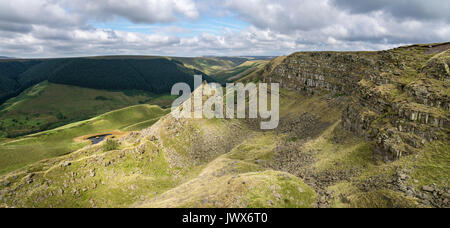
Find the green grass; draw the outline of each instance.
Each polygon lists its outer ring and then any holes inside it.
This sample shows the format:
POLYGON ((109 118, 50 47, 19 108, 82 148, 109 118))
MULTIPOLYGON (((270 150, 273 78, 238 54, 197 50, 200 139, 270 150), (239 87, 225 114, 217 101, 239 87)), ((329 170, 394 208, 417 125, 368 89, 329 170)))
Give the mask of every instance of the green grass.
POLYGON ((212 75, 212 77, 222 83, 225 83, 231 81, 236 81, 249 75, 265 66, 268 62, 269 61, 265 61, 259 60, 261 61, 248 61, 242 64, 231 69, 224 70, 216 73, 212 75))
POLYGON ((342 129, 339 122, 330 128, 320 137, 305 144, 304 147, 313 149, 318 151, 317 156, 316 154, 317 161, 313 166, 319 171, 339 171, 355 169, 363 169, 374 165, 372 157, 373 155, 373 149, 371 144, 355 137, 355 136, 348 133, 348 139, 342 144, 333 143, 333 136, 346 131, 342 129))
POLYGON ((416 167, 412 175, 413 179, 417 180, 419 183, 415 183, 419 188, 426 185, 430 185, 435 184, 440 187, 448 185, 450 178, 450 173, 449 169, 450 165, 450 146, 448 143, 440 142, 434 142, 427 145, 427 146, 422 154, 420 154, 417 160, 413 162, 412 166, 416 167))
POLYGON ((272 171, 268 171, 260 173, 248 174, 245 175, 253 176, 254 181, 258 181, 257 187, 250 188, 246 196, 246 200, 248 200, 247 208, 267 208, 271 207, 276 208, 311 208, 316 200, 316 194, 312 188, 305 184, 298 178, 289 174, 279 173, 272 171))
POLYGON ((254 138, 240 145, 228 154, 229 158, 248 162, 252 162, 264 160, 265 161, 271 161, 273 157, 273 151, 276 145, 278 139, 273 136, 269 134, 260 137, 254 138))
MULTIPOLYGON (((337 94, 333 97, 325 92, 310 97, 291 91, 281 89, 281 119, 289 124, 306 112, 317 117, 317 132, 308 133, 309 127, 304 130, 305 134, 293 135, 297 132, 265 132, 255 131, 239 120, 175 120, 169 116, 144 136, 124 141, 105 150, 104 146, 109 147, 108 142, 59 157, 38 162, 22 170, 3 176, 1 182, 10 181, 10 187, 5 188, 6 195, 14 198, 5 200, 6 204, 19 207, 33 206, 82 207, 217 207, 241 207, 248 208, 271 207, 308 207, 321 206, 324 196, 322 190, 327 190, 326 198, 330 197, 330 207, 360 207, 364 208, 381 207, 421 207, 416 198, 408 197, 388 184, 395 182, 399 170, 407 169, 410 176, 408 187, 417 187, 420 192, 421 186, 435 184, 439 187, 447 186, 449 178, 449 147, 444 139, 427 144, 423 150, 390 163, 374 160, 374 144, 342 128, 342 110, 346 107, 344 94, 337 94), (305 176, 305 181, 285 172, 269 170, 272 164, 278 169, 305 176), (26 184, 26 177, 34 171, 36 175, 34 184, 26 184), (52 192, 57 192, 64 188, 64 195, 46 198, 52 192), (331 180, 309 186, 305 184, 335 177, 331 180), (291 154, 298 153, 300 160, 289 161, 291 154), (61 163, 67 161, 73 162, 70 167, 62 167, 61 163), (89 178, 91 169, 95 169, 95 175, 89 178), (280 147, 288 146, 286 151, 278 151, 280 147), (15 190, 13 195, 7 190, 15 190), (279 168, 276 163, 283 163, 279 168)), ((152 125, 158 118, 141 119, 126 111, 124 113, 110 113, 107 118, 97 121, 103 124, 118 119, 121 123, 113 128, 127 131, 152 125), (123 124, 130 116, 133 120, 123 124)), ((371 84, 366 85, 390 99, 408 95, 394 83, 378 86, 371 84)), ((380 114, 367 109, 363 115, 377 115, 381 121, 388 122, 393 114, 390 110, 380 114)), ((80 122, 54 130, 63 133, 82 126, 80 122)), ((406 85, 416 80, 415 75, 399 75, 406 85)), ((108 96, 96 97, 102 101, 109 101, 108 96)), ((44 137, 46 134, 36 134, 31 137, 44 137)), ((4 144, 21 144, 21 140, 4 144)), ((86 124, 96 127, 96 121, 86 124)), ((284 60, 280 57, 274 64, 284 60)), ((43 145, 47 151, 50 145, 43 145)), ((22 143, 28 143, 24 137, 22 143)), ((42 143, 44 138, 38 138, 42 143)), ((84 134, 89 130, 83 129, 84 134)))
POLYGON ((209 75, 215 74, 218 72, 225 70, 230 69, 236 66, 237 63, 232 61, 232 60, 216 58, 205 58, 199 57, 201 58, 174 58, 177 60, 181 61, 185 66, 185 67, 199 70, 209 75))
POLYGON ((88 142, 75 142, 74 139, 81 136, 95 134, 99 134, 112 131, 130 129, 130 125, 135 131, 149 126, 150 124, 141 125, 142 128, 134 124, 144 122, 148 120, 154 120, 167 114, 169 110, 164 110, 156 106, 144 105, 138 105, 107 113, 89 120, 74 123, 52 130, 20 138, 0 144, 0 155, 2 158, 0 161, 0 173, 8 172, 40 160, 62 155, 67 154, 89 144, 88 142))
POLYGON ((400 193, 389 190, 383 189, 379 190, 365 193, 359 193, 354 195, 350 197, 351 199, 351 207, 354 208, 416 208, 420 206, 414 198, 407 197, 400 193))
POLYGON ((0 107, 0 137, 15 137, 51 129, 70 123, 91 118, 104 113, 133 105, 144 104, 149 104, 158 105, 162 107, 169 107, 175 98, 168 95, 156 95, 148 92, 140 91, 111 91, 91 89, 43 82, 27 90, 17 97, 10 100, 0 107))
POLYGON ((245 208, 292 207, 312 207, 315 200, 316 195, 313 189, 309 187, 296 177, 283 172, 267 171, 255 165, 245 162, 226 158, 226 156, 221 156, 209 164, 194 178, 168 191, 157 197, 138 205, 138 207, 160 207, 164 208, 168 207, 193 208, 206 208, 219 207, 232 208, 241 207, 245 208))
MULTIPOLYGON (((189 158, 191 144, 199 139, 203 142, 214 143, 214 136, 219 135, 226 136, 225 130, 232 120, 192 120, 179 126, 177 121, 166 117, 158 131, 161 137, 159 142, 140 141, 118 146, 110 150, 103 150, 103 145, 86 149, 70 154, 58 161, 73 161, 71 166, 67 168, 60 167, 60 162, 48 161, 34 164, 34 168, 28 168, 38 172, 36 179, 40 189, 24 188, 18 193, 24 200, 16 206, 63 207, 153 207, 198 207, 202 208, 217 207, 238 207, 251 208, 270 207, 293 208, 314 207, 318 197, 312 187, 308 186, 300 179, 287 173, 268 170, 263 166, 259 165, 261 161, 269 162, 273 160, 273 151, 276 145, 289 137, 268 132, 255 132, 245 135, 246 139, 229 151, 200 163, 186 162, 184 166, 179 166, 177 162, 189 158), (64 188, 64 195, 52 197, 46 201, 41 197, 64 188), (88 172, 94 168, 96 173, 95 177, 90 178, 88 172), (47 188, 45 184, 46 179, 53 180, 51 186, 47 188), (64 187, 64 182, 69 182, 73 179, 75 183, 69 183, 70 187, 64 187), (111 166, 105 167, 104 163, 113 161, 111 166), (76 179, 68 176, 71 172, 75 173, 76 179), (80 191, 79 195, 72 193, 74 189, 80 191), (144 148, 142 154, 138 148, 144 148), (83 192, 84 187, 90 189, 83 192)), ((371 144, 340 127, 338 118, 326 117, 327 113, 338 113, 338 108, 327 109, 319 97, 292 96, 289 91, 282 90, 282 116, 299 115, 304 111, 316 113, 320 118, 334 123, 318 136, 299 143, 299 152, 313 152, 316 161, 306 165, 313 173, 351 171, 355 176, 345 181, 338 182, 328 188, 334 195, 330 207, 419 207, 416 199, 407 197, 402 193, 386 189, 375 189, 366 193, 357 188, 356 183, 381 174, 391 175, 391 171, 402 165, 415 168, 422 177, 413 173, 411 177, 439 184, 448 179, 446 168, 448 164, 448 146, 437 143, 430 145, 423 156, 419 156, 415 163, 410 163, 410 157, 395 162, 377 165, 373 161, 371 144), (321 108, 317 112, 304 107, 312 103, 321 108), (340 139, 338 143, 333 140, 337 137, 340 139), (348 201, 341 200, 343 195, 348 201), (285 97, 298 98, 293 100, 285 97)), ((125 116, 138 119, 128 111, 120 110, 116 113, 109 113, 105 119, 116 119, 123 120, 125 116)), ((129 129, 152 121, 151 119, 142 121, 136 120, 128 122, 116 129, 129 129)), ((65 131, 83 124, 82 122, 60 128, 54 131, 65 131)), ((17 181, 14 186, 21 183, 17 181)))
POLYGON ((74 153, 62 158, 56 158, 52 161, 58 165, 48 167, 36 174, 34 183, 39 186, 30 190, 22 188, 18 189, 17 194, 27 195, 20 200, 21 207, 49 207, 68 208, 79 207, 83 208, 90 207, 132 207, 134 203, 146 199, 146 195, 153 197, 176 186, 181 181, 174 176, 174 170, 172 170, 163 155, 154 144, 150 143, 140 144, 146 147, 142 154, 128 153, 118 150, 95 153, 95 150, 103 145, 98 145, 96 149, 88 149, 80 153, 74 153), (71 161, 71 165, 67 167, 63 167, 58 164, 62 160, 67 160, 71 161), (47 185, 46 180, 53 180, 51 185, 47 185), (54 196, 48 199, 43 199, 50 194, 54 196), (105 163, 110 163, 110 166, 104 166, 105 163), (84 157, 87 152, 90 156, 84 157))
POLYGON ((103 150, 106 152, 116 150, 119 148, 119 144, 118 142, 114 140, 108 139, 104 144, 103 146, 103 150))

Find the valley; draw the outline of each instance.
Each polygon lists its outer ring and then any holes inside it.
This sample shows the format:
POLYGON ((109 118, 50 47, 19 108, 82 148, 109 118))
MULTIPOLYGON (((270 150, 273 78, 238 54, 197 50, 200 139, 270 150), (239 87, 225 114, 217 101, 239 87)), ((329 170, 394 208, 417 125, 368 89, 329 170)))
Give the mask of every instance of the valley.
POLYGON ((0 164, 0 173, 4 173, 44 159, 60 156, 70 153, 90 144, 86 136, 106 133, 110 133, 117 136, 123 135, 121 132, 113 133, 115 131, 138 131, 150 126, 154 123, 161 117, 169 112, 157 106, 143 105, 138 105, 110 112, 91 119, 70 124, 55 129, 8 140, 0 141, 0 153, 2 157, 0 164), (84 139, 80 141, 80 137, 84 139))
MULTIPOLYGON (((215 81, 263 82, 280 84, 280 125, 275 130, 259 130, 260 119, 176 119, 170 114, 170 110, 147 104, 140 104, 110 112, 91 119, 66 125, 52 130, 0 142, 0 152, 5 159, 0 162, 0 207, 89 208, 93 207, 148 208, 396 208, 409 208, 448 207, 450 198, 449 177, 450 158, 449 137, 449 51, 447 43, 409 46, 379 52, 301 52, 276 58, 268 62, 237 63, 233 66, 205 68, 202 60, 190 62, 190 66, 209 73, 215 81), (85 140, 90 137, 108 134, 114 136, 94 145, 85 140)), ((136 102, 153 98, 142 94, 126 98, 136 102)), ((18 108, 22 104, 20 100, 5 103, 11 109, 18 108)), ((43 83, 25 94, 31 94, 41 86, 48 88, 54 85, 43 83)), ((87 100, 100 96, 108 98, 113 95, 93 95, 87 100)), ((160 97, 153 97, 154 101, 166 100, 160 97)), ((124 92, 113 98, 126 97, 124 92)), ((199 89, 206 89, 209 84, 203 84, 199 89)))
POLYGON ((46 81, 38 84, 28 89, 18 96, 9 100, 0 107, 0 128, 2 133, 0 137, 6 137, 13 138, 56 128, 71 123, 88 119, 105 113, 111 111, 135 105, 144 104, 154 104, 166 108, 170 107, 175 97, 170 96, 170 94, 154 94, 149 92, 136 90, 122 91, 112 91, 92 89, 74 86, 50 83, 46 81))
POLYGON ((197 74, 202 75, 204 79, 210 82, 215 81, 223 83, 232 76, 236 79, 245 76, 240 74, 253 72, 266 64, 268 60, 253 60, 253 58, 235 57, 174 58, 150 56, 103 56, 99 57, 64 59, 36 59, 32 60, 12 59, 0 61, 0 80, 10 80, 0 84, 0 138, 13 138, 52 129, 74 122, 88 119, 107 112, 133 105, 144 104, 150 104, 168 108, 176 97, 170 96, 170 88, 174 83, 183 82, 193 84, 192 75, 197 74), (8 98, 12 94, 16 96, 2 103, 2 99, 8 98), (201 72, 200 70, 210 73, 215 73, 211 77, 201 72), (151 75, 148 79, 143 79, 143 75, 151 75), (109 65, 114 65, 116 69, 110 69, 109 65), (145 86, 148 81, 153 86, 145 86), (127 78, 125 83, 121 78, 127 78), (83 72, 79 72, 82 68, 83 72))
MULTIPOLYGON (((122 136, 130 132, 144 129, 155 123, 163 116, 168 113, 171 106, 176 97, 166 93, 160 94, 137 89, 141 87, 131 87, 127 90, 98 89, 72 85, 76 83, 59 84, 47 81, 43 81, 26 89, 16 97, 9 99, 0 106, 0 153, 4 156, 0 165, 0 174, 14 170, 40 160, 67 154, 88 145, 89 137, 105 134, 111 134, 115 136, 122 136)), ((12 72, 4 70, 12 68, 16 70, 21 67, 26 72, 18 77, 31 78, 40 78, 51 70, 57 63, 69 65, 77 64, 77 68, 82 67, 93 74, 93 68, 81 66, 92 60, 117 61, 149 61, 160 60, 162 57, 128 56, 104 56, 81 59, 20 60, 13 60, 3 63, 12 67, 1 68, 4 75, 12 72), (33 68, 27 71, 23 61, 33 68), (78 62, 83 59, 86 62, 78 62)), ((192 61, 200 62, 206 59, 208 64, 202 64, 202 69, 215 69, 219 72, 240 67, 239 63, 246 62, 247 58, 216 58, 210 57, 193 60, 186 58, 180 59, 186 62, 192 61)), ((123 84, 113 79, 107 79, 119 86, 123 84)), ((65 72, 70 74, 70 67, 65 66, 65 72)), ((162 66, 169 71, 174 66, 162 66)), ((94 72, 102 72, 101 67, 94 72)), ((114 86, 111 88, 122 88, 114 86)), ((63 68, 59 67, 59 72, 63 68)))

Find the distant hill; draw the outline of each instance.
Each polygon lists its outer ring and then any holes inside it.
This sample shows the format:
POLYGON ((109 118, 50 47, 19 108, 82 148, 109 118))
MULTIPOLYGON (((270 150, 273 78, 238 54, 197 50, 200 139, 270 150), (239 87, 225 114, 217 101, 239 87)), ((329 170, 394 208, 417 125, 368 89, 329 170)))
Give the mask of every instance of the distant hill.
POLYGON ((223 77, 224 72, 230 72, 235 71, 235 69, 244 64, 248 62, 263 60, 270 60, 274 57, 262 56, 234 57, 220 56, 202 56, 204 57, 189 58, 179 57, 173 58, 183 63, 186 67, 199 70, 203 72, 216 79, 223 77))
POLYGON ((217 80, 221 81, 239 75, 245 71, 248 66, 240 67, 248 62, 271 59, 272 57, 259 56, 237 57, 218 57, 214 56, 193 58, 181 57, 137 56, 100 56, 96 57, 47 59, 16 59, 0 57, 0 105, 9 99, 17 96, 28 88, 44 81, 59 84, 72 85, 95 89, 118 90, 142 90, 158 94, 170 92, 172 86, 176 83, 185 82, 193 86, 193 75, 200 74, 209 82, 217 80))
POLYGON ((204 58, 214 58, 224 60, 229 60, 235 62, 239 62, 239 60, 241 64, 247 61, 252 60, 270 60, 275 58, 278 56, 204 56, 204 58))
POLYGON ((172 86, 177 83, 184 82, 193 86, 193 75, 198 74, 204 75, 204 79, 208 81, 215 81, 210 77, 198 70, 185 67, 183 63, 177 60, 163 57, 144 57, 122 56, 117 56, 113 57, 102 57, 80 58, 21 60, 17 59, 0 61, 0 104, 13 97, 17 96, 26 89, 39 83, 45 81, 53 83, 79 86, 88 88, 114 90, 143 90, 154 93, 160 94, 170 92, 172 86))
POLYGON ((0 142, 3 137, 12 138, 52 129, 64 125, 78 121, 85 120, 104 113, 118 109, 140 104, 148 104, 157 105, 166 108, 171 107, 172 102, 177 97, 166 94, 154 94, 149 92, 137 90, 130 90, 112 91, 86 88, 59 84, 55 84, 47 82, 42 82, 24 91, 20 95, 10 99, 0 106, 0 142))
POLYGON ((231 69, 247 61, 247 59, 239 58, 229 58, 207 57, 201 57, 191 58, 181 57, 177 57, 173 58, 183 63, 185 67, 198 70, 203 72, 211 76, 221 71, 231 69))
POLYGON ((271 60, 276 58, 279 56, 247 56, 243 57, 251 60, 271 60))
POLYGON ((269 61, 267 60, 249 60, 244 63, 233 68, 221 71, 212 75, 213 78, 219 82, 224 83, 235 81, 239 80, 255 73, 258 71, 262 70, 269 61))

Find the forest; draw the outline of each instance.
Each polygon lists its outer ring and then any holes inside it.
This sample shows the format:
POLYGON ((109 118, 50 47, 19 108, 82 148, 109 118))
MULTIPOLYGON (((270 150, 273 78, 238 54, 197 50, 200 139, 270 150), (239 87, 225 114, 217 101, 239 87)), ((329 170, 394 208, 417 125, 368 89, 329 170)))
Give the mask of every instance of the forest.
POLYGON ((121 57, 109 58, 77 58, 55 59, 17 60, 2 60, 0 63, 0 105, 7 100, 18 95, 26 89, 43 81, 48 81, 52 83, 70 85, 96 89, 115 90, 143 90, 154 93, 159 94, 170 92, 173 85, 180 82, 185 82, 193 87, 193 75, 198 74, 202 75, 205 80, 209 82, 215 81, 211 77, 197 70, 187 68, 179 61, 163 57, 143 58, 121 57))

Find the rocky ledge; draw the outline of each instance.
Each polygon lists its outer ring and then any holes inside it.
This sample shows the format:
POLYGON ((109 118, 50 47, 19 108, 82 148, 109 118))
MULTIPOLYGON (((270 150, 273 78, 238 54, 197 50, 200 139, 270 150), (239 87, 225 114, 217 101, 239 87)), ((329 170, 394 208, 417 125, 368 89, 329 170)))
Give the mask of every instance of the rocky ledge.
POLYGON ((318 93, 329 92, 337 96, 349 96, 352 101, 347 103, 342 118, 343 126, 347 129, 375 144, 374 151, 375 158, 387 161, 394 161, 405 155, 416 153, 428 142, 432 142, 436 140, 448 142, 450 123, 450 104, 449 100, 450 90, 450 43, 441 44, 408 46, 381 52, 308 52, 296 53, 267 65, 263 73, 263 82, 277 82, 285 89, 300 91, 310 95, 318 93))

